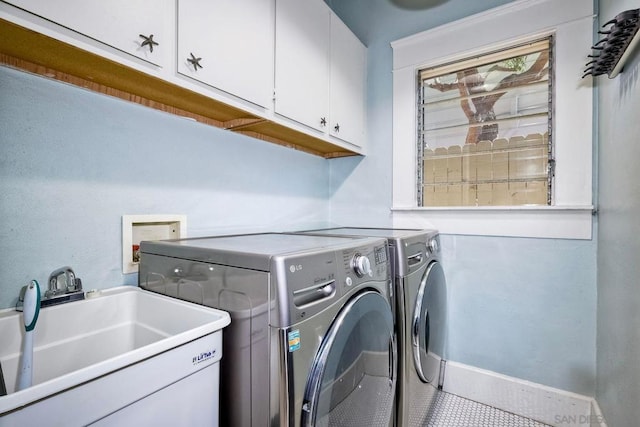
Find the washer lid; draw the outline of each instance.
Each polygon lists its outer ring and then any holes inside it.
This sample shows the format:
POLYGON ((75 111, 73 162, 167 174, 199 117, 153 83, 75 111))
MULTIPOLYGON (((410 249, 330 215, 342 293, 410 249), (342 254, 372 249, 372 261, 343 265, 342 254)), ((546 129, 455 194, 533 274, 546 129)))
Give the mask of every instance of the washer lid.
POLYGON ((261 233, 255 234, 205 237, 158 241, 142 241, 140 247, 140 253, 160 255, 211 263, 227 265, 264 271, 270 271, 270 262, 273 256, 304 253, 313 251, 322 252, 341 250, 363 245, 380 243, 378 239, 366 239, 343 236, 323 236, 280 233, 261 233))

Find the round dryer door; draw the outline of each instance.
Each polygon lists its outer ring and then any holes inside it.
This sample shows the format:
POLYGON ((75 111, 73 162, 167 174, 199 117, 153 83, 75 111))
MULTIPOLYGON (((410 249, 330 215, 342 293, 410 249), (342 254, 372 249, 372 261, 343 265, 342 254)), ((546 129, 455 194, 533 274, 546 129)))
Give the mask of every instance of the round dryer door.
POLYGON ((302 426, 339 426, 388 427, 392 418, 395 388, 396 364, 393 318, 389 302, 380 294, 373 291, 365 291, 352 298, 343 308, 333 322, 322 342, 314 360, 308 377, 302 411, 302 426))
POLYGON ((440 361, 444 358, 446 327, 446 283, 443 269, 439 262, 434 261, 427 268, 423 276, 419 287, 413 314, 412 327, 412 343, 415 368, 420 379, 424 382, 429 383, 438 380, 440 369, 440 361))

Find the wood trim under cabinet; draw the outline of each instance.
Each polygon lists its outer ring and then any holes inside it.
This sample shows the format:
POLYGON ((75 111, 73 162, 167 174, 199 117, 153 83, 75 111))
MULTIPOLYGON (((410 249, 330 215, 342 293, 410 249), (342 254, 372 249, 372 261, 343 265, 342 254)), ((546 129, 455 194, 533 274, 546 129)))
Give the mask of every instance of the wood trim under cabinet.
POLYGON ((172 114, 192 118, 199 122, 326 158, 333 158, 358 155, 357 153, 244 111, 161 79, 130 68, 118 63, 2 19, 0 19, 0 64, 64 82, 96 92, 132 102, 172 114))

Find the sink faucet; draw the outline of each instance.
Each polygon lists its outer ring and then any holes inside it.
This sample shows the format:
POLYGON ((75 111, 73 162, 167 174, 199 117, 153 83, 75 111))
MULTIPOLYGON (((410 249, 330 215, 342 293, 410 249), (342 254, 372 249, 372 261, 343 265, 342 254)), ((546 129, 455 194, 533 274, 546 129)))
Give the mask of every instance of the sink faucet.
POLYGON ((65 266, 55 270, 49 275, 48 284, 48 288, 41 302, 41 307, 49 306, 84 299, 85 297, 82 287, 81 279, 77 277, 75 273, 71 267, 65 266))
POLYGON ((77 278, 72 268, 67 266, 55 270, 49 275, 48 284, 48 288, 45 294, 45 298, 48 298, 83 290, 82 289, 81 279, 77 278))
MULTIPOLYGON (((40 308, 84 299, 85 297, 82 287, 81 279, 77 277, 71 267, 67 266, 54 270, 49 276, 47 288, 40 302, 40 308)), ((21 290, 16 306, 17 311, 23 311, 24 298, 26 290, 26 285, 21 290)))

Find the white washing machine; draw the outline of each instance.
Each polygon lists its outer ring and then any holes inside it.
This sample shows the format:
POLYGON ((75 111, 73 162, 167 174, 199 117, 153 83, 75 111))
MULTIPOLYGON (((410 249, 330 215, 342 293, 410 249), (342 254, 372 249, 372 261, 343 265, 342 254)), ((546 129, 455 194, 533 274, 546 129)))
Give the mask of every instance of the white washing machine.
POLYGON ((391 277, 386 239, 315 236, 281 233, 262 233, 249 235, 224 236, 141 243, 139 282, 141 287, 167 295, 228 311, 232 322, 223 332, 223 353, 220 372, 220 425, 237 427, 252 426, 374 426, 387 427, 393 424, 393 410, 397 371, 392 310, 388 301, 391 277))
POLYGON ((442 389, 446 362, 447 293, 445 276, 440 261, 440 248, 438 232, 434 230, 420 230, 352 227, 343 227, 300 232, 305 234, 335 236, 353 236, 384 237, 388 240, 392 270, 395 286, 394 296, 399 363, 399 379, 396 401, 396 425, 401 426, 424 426, 428 418, 428 413, 438 389, 442 389))

